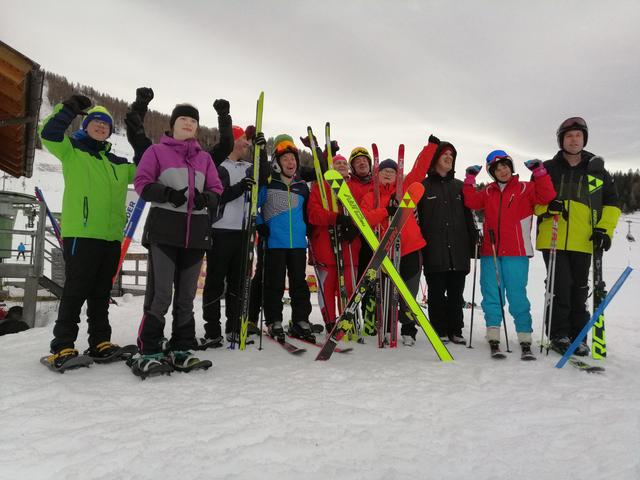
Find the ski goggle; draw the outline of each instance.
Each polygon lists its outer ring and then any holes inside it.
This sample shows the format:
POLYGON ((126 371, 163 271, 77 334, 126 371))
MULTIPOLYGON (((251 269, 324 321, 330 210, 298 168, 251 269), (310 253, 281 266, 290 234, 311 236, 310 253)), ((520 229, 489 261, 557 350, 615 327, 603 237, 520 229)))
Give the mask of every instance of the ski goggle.
POLYGON ((512 161, 511 157, 504 151, 502 150, 494 150, 487 156, 486 161, 487 165, 490 165, 496 162, 503 160, 507 160, 512 161))
POLYGON ((289 152, 296 153, 299 151, 298 150, 294 143, 288 140, 286 140, 281 142, 276 145, 274 150, 277 155, 280 155, 289 152))
POLYGON ((559 130, 561 131, 569 129, 572 127, 588 128, 586 122, 583 118, 579 117, 572 117, 567 119, 560 125, 559 130))

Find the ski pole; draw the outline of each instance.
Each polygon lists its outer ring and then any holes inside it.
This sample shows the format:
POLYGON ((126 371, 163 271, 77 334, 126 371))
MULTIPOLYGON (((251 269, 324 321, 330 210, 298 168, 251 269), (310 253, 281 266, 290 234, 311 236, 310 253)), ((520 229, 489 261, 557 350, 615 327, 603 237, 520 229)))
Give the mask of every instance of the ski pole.
POLYGON ((559 214, 553 215, 551 240, 548 263, 549 263, 545 296, 545 308, 543 318, 543 323, 541 331, 541 337, 540 354, 543 350, 544 335, 546 331, 547 340, 546 353, 548 356, 550 345, 551 325, 553 317, 552 313, 555 293, 555 275, 557 252, 557 243, 559 214))
POLYGON ((261 292, 260 305, 260 321, 259 346, 259 350, 262 350, 263 333, 264 313, 264 281, 265 273, 266 247, 267 243, 265 239, 260 239, 261 250, 262 260, 262 268, 260 273, 261 279, 261 284, 260 288, 261 292))
POLYGON ((473 326, 474 318, 475 303, 476 281, 477 268, 478 250, 478 240, 475 243, 475 248, 473 274, 473 285, 472 290, 471 309, 470 332, 469 340, 469 344, 467 348, 473 348, 472 345, 473 326))
POLYGON ((495 272, 499 298, 503 323, 505 334, 506 351, 511 353, 509 346, 506 321, 504 309, 504 302, 502 296, 502 290, 500 281, 499 274, 497 259, 496 244, 495 239, 495 235, 493 230, 489 230, 489 234, 492 248, 494 265, 495 272))

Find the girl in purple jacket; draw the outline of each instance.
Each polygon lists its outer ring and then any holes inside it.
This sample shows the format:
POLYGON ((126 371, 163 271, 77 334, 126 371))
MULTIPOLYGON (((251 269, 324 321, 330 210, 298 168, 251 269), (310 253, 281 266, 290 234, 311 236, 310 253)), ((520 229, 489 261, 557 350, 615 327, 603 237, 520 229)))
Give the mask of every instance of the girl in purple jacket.
POLYGON ((193 302, 204 252, 211 247, 211 232, 208 212, 215 209, 223 189, 211 156, 201 148, 195 137, 199 121, 199 111, 189 104, 179 104, 173 110, 170 121, 171 132, 163 135, 159 143, 153 145, 146 150, 139 164, 134 182, 136 190, 143 199, 151 204, 143 234, 143 245, 149 249, 147 285, 144 306, 144 312, 138 333, 139 356, 134 357, 130 362, 133 373, 143 377, 156 374, 168 373, 173 370, 188 371, 198 368, 210 368, 211 361, 200 361, 190 351, 196 347, 193 302), (165 316, 172 302, 172 292, 174 288, 172 334, 168 344, 163 347, 165 316))

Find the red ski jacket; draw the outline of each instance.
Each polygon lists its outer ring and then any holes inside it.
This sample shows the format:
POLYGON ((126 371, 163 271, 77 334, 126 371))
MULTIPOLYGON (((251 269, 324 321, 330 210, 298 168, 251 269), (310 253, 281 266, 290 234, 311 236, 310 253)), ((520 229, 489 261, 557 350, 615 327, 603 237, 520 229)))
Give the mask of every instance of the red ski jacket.
POLYGON ((496 251, 498 256, 533 256, 534 250, 531 241, 531 229, 535 204, 545 205, 555 198, 556 194, 550 176, 548 174, 538 177, 534 177, 533 182, 520 182, 517 175, 513 175, 502 191, 496 181, 481 190, 476 190, 475 185, 465 183, 463 187, 464 202, 467 207, 476 210, 484 210, 483 240, 479 255, 486 256, 493 256, 489 232, 493 230, 496 243, 496 251))
MULTIPOLYGON (((361 205, 363 212, 369 223, 372 227, 381 226, 381 234, 382 236, 388 227, 388 213, 386 208, 392 196, 396 191, 396 184, 380 185, 380 208, 374 208, 374 192, 372 191, 366 194, 363 199, 361 205)), ((403 193, 413 182, 420 182, 424 179, 431 164, 432 158, 437 148, 437 144, 431 143, 424 147, 418 156, 412 169, 406 176, 403 182, 403 193)), ((414 215, 407 220, 401 232, 401 256, 407 255, 423 248, 426 244, 414 215)), ((399 177, 396 181, 402 181, 399 177)))
POLYGON ((349 187, 352 194, 357 203, 360 205, 363 198, 367 193, 373 191, 373 181, 370 177, 369 180, 365 182, 353 176, 351 176, 348 182, 349 187))
MULTIPOLYGON (((309 223, 313 226, 310 242, 313 255, 316 263, 329 266, 336 266, 336 261, 330 239, 329 230, 329 225, 335 225, 337 214, 323 208, 320 192, 317 182, 313 182, 307 208, 307 215, 309 223)), ((353 265, 357 267, 359 251, 361 244, 359 236, 351 242, 342 241, 342 247, 344 262, 345 266, 351 266, 353 257, 353 265)), ((331 199, 332 191, 327 182, 324 182, 330 209, 331 207, 331 199)), ((350 188, 353 180, 347 180, 347 184, 350 188)), ((336 199, 339 206, 340 201, 336 199)))

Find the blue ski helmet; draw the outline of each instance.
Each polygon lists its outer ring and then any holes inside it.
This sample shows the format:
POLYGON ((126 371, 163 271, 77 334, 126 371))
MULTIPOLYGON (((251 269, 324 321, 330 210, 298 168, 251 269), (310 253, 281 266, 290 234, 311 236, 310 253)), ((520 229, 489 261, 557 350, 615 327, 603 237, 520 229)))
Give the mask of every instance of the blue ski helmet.
POLYGON ((504 161, 510 168, 512 173, 516 173, 515 172, 512 159, 504 150, 495 150, 490 152, 486 158, 486 165, 487 171, 491 177, 495 180, 495 177, 493 173, 498 162, 504 161))

